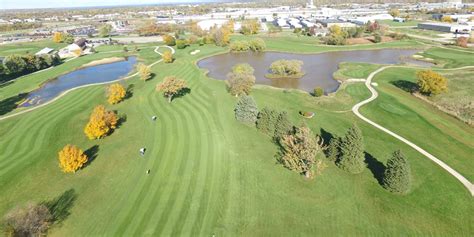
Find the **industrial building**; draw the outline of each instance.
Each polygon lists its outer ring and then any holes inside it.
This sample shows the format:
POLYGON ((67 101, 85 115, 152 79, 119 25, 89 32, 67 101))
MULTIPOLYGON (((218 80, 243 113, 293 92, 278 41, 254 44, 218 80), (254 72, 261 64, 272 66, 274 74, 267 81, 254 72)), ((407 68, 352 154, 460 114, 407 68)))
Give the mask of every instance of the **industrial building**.
POLYGON ((470 33, 471 31, 471 26, 467 25, 455 24, 442 23, 434 22, 427 22, 418 24, 418 29, 423 29, 437 31, 451 33, 470 33))

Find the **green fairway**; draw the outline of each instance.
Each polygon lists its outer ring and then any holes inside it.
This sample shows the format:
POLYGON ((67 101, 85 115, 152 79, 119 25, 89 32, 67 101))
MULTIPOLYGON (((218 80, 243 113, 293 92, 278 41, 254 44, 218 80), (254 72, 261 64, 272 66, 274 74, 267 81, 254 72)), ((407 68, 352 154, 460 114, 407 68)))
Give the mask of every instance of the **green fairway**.
POLYGON ((0 56, 7 56, 11 54, 34 54, 42 49, 46 47, 53 48, 53 49, 58 50, 66 46, 68 44, 64 43, 55 43, 50 40, 43 40, 41 41, 31 42, 19 43, 7 44, 0 46, 0 56))
MULTIPOLYGON (((74 190, 75 200, 66 210, 70 213, 64 221, 50 229, 50 236, 221 236, 420 236, 468 236, 473 234, 474 204, 468 191, 456 179, 425 157, 399 141, 361 121, 350 112, 351 106, 371 95, 362 83, 346 84, 331 96, 316 98, 305 93, 255 86, 252 93, 260 109, 266 106, 288 111, 294 125, 306 124, 317 134, 343 135, 353 123, 359 124, 364 136, 369 166, 361 175, 350 175, 328 162, 328 168, 313 180, 308 180, 276 163, 277 146, 253 127, 238 123, 233 112, 237 99, 226 92, 225 82, 210 79, 195 64, 199 58, 223 52, 227 49, 209 45, 201 46, 194 45, 176 52, 174 64, 160 63, 152 67, 153 78, 145 83, 136 77, 121 83, 132 89, 133 95, 120 104, 105 106, 126 116, 126 121, 108 137, 90 142, 82 132, 92 110, 98 104, 107 104, 103 86, 95 86, 76 90, 45 107, 0 122, 0 214, 30 201, 39 202, 52 200, 69 190, 74 190), (414 179, 412 191, 406 196, 393 195, 379 185, 380 169, 395 149, 402 149, 410 162, 414 179), (68 143, 77 145, 95 158, 86 167, 73 174, 63 174, 58 166, 57 152, 68 143), (174 75, 187 81, 190 93, 176 99, 170 104, 154 87, 168 75, 174 75), (298 111, 313 111, 317 115, 312 119, 303 119, 298 111), (147 147, 146 155, 141 157, 138 150, 147 147), (189 54, 196 49, 202 51, 196 55, 189 54), (155 123, 151 119, 153 115, 159 116, 155 123)), ((405 136, 434 154, 470 179, 474 180, 473 164, 474 129, 422 102, 412 98, 410 94, 389 83, 396 79, 413 80, 413 69, 391 69, 376 77, 381 98, 361 109, 362 113, 405 136)), ((82 57, 48 71, 26 77, 0 88, 0 101, 36 88, 43 82, 92 60, 124 54, 108 47, 102 50, 111 52, 82 57)), ((270 50, 313 52, 346 49, 361 49, 367 46, 331 47, 308 45, 306 40, 265 38, 270 50)), ((379 66, 354 64, 354 69, 338 72, 344 77, 364 77, 379 66)), ((136 53, 144 63, 149 64, 161 58, 150 48, 145 48, 136 53)), ((370 48, 393 47, 421 47, 414 40, 374 45, 370 48)))

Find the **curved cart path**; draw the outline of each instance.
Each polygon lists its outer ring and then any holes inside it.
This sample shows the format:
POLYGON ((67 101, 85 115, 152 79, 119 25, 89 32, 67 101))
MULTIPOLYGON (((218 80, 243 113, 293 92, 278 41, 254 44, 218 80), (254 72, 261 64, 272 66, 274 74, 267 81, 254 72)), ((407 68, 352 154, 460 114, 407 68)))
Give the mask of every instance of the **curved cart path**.
MULTIPOLYGON (((58 96, 51 100, 43 104, 12 114, 1 117, 0 116, 0 121, 13 117, 30 112, 35 110, 46 106, 58 100, 70 92, 78 89, 92 86, 109 84, 117 82, 124 80, 129 79, 139 74, 137 72, 133 74, 126 77, 111 81, 99 83, 90 84, 72 88, 63 92, 58 96)), ((162 54, 157 50, 161 47, 165 47, 170 49, 173 55, 175 51, 172 47, 168 46, 156 46, 154 52, 162 56, 162 54)), ((149 65, 147 67, 151 67, 163 61, 163 59, 161 59, 149 65)))
MULTIPOLYGON (((365 82, 366 87, 371 91, 371 97, 353 106, 352 110, 354 114, 364 121, 388 134, 394 137, 408 145, 428 158, 440 166, 452 175, 457 179, 468 189, 472 196, 474 196, 474 185, 467 179, 455 170, 442 161, 426 151, 420 147, 399 135, 380 125, 374 122, 362 115, 359 111, 360 107, 364 105, 369 103, 377 98, 378 94, 376 90, 372 87, 371 83, 374 76, 388 68, 399 67, 401 66, 385 66, 375 71, 370 74, 365 82)), ((470 68, 474 68, 474 66, 465 67, 453 69, 445 69, 448 70, 456 70, 470 68)))

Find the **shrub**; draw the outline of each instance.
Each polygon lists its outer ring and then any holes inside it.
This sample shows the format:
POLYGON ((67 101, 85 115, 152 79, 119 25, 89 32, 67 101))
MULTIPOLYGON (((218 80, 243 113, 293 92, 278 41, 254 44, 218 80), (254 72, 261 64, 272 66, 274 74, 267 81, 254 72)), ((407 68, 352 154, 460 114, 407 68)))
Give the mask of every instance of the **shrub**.
POLYGON ((188 37, 187 42, 189 45, 198 43, 199 39, 196 35, 192 35, 188 37))
POLYGON ((255 38, 249 42, 249 49, 255 52, 261 52, 265 50, 266 48, 266 44, 264 40, 260 38, 255 38))
POLYGON ((128 52, 128 49, 125 45, 123 48, 123 52, 128 52))
POLYGON ((74 173, 79 169, 85 164, 87 163, 88 159, 88 158, 81 149, 73 145, 72 145, 67 144, 59 153, 59 165, 63 172, 68 173, 74 173))
POLYGON ((417 72, 417 79, 418 79, 417 83, 419 87, 421 92, 430 95, 434 94, 434 95, 438 94, 447 90, 447 79, 441 75, 433 71, 429 70, 423 70, 425 71, 421 71, 417 72))
POLYGON ((162 58, 165 63, 172 63, 174 62, 174 58, 172 52, 170 51, 166 51, 162 54, 162 58))
POLYGON ((30 204, 23 208, 16 208, 8 212, 4 217, 3 223, 3 227, 6 236, 41 236, 45 235, 51 223, 53 218, 48 208, 43 204, 30 204))
POLYGON ((305 174, 307 177, 311 177, 311 170, 313 166, 316 162, 316 157, 318 153, 322 152, 322 139, 318 136, 314 136, 309 128, 303 126, 295 129, 295 133, 283 136, 279 143, 282 149, 281 154, 280 160, 283 165, 287 168, 291 170, 295 171, 301 174, 305 174))
POLYGON ((173 36, 169 35, 164 35, 163 38, 164 43, 168 46, 175 46, 176 44, 176 40, 173 36))
POLYGON ((393 32, 388 35, 388 36, 396 40, 402 40, 410 38, 408 36, 408 35, 401 33, 397 32, 393 32))
POLYGON ((97 105, 94 109, 90 117, 89 121, 84 130, 85 133, 90 140, 103 138, 116 128, 118 122, 118 118, 114 111, 107 111, 103 105, 97 105))
POLYGON ((231 51, 236 52, 244 52, 249 50, 250 48, 250 46, 248 42, 246 41, 234 41, 232 42, 231 42, 229 47, 231 51))
POLYGON ((329 36, 324 38, 323 41, 326 43, 324 44, 333 45, 345 45, 346 43, 346 39, 342 36, 331 35, 329 36))
POLYGON ((187 46, 187 41, 182 39, 178 39, 177 41, 176 39, 176 45, 178 49, 183 49, 187 47, 188 45, 187 46))
POLYGON ((257 129, 263 133, 272 136, 274 135, 275 127, 278 117, 279 113, 277 111, 265 107, 262 111, 259 112, 256 125, 257 129))
POLYGON ((232 72, 238 74, 254 74, 254 68, 247 63, 239 63, 241 64, 237 64, 232 68, 232 72))
POLYGON ((443 22, 452 23, 453 21, 454 20, 450 17, 452 16, 442 16, 441 21, 443 22))
POLYGON ((384 173, 383 182, 383 186, 388 190, 393 193, 406 194, 410 189, 412 181, 411 174, 411 170, 408 161, 399 149, 393 153, 391 158, 387 162, 387 166, 384 173))
POLYGON ((266 76, 271 78, 274 77, 281 77, 298 78, 302 77, 304 74, 302 71, 303 62, 298 60, 277 60, 271 64, 270 69, 271 74, 266 76))
POLYGON ((257 19, 250 19, 248 20, 244 20, 242 23, 241 29, 241 33, 247 35, 253 34, 257 34, 260 28, 260 24, 257 19))
POLYGON ((345 136, 341 141, 340 145, 341 153, 340 159, 338 162, 338 166, 342 169, 348 172, 353 174, 357 174, 362 172, 366 166, 364 160, 365 162, 364 146, 362 134, 359 128, 354 124, 348 131, 345 136))
POLYGON ((115 83, 107 87, 107 101, 111 104, 116 104, 120 102, 125 98, 126 94, 126 89, 122 85, 118 83, 115 83))
POLYGON ((378 43, 382 42, 382 38, 380 34, 381 33, 374 33, 373 37, 374 35, 374 43, 378 43))
POLYGON ((468 38, 466 37, 460 37, 456 39, 456 45, 460 47, 467 48, 468 46, 468 38))
POLYGON ((253 124, 257 121, 258 113, 259 112, 257 106, 256 101, 255 103, 254 99, 250 96, 245 95, 241 97, 240 98, 237 103, 234 112, 235 112, 235 116, 237 120, 243 123, 253 124))
POLYGON ((315 87, 314 90, 314 96, 316 97, 320 97, 324 95, 324 89, 320 87, 315 87))

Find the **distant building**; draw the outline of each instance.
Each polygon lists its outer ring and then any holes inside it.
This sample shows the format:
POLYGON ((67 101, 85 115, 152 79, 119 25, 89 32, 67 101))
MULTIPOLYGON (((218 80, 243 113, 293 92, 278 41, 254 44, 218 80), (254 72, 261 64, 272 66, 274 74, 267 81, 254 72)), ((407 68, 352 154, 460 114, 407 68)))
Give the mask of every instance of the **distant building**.
POLYGON ((342 28, 347 28, 356 27, 356 25, 354 23, 342 21, 337 19, 325 19, 323 20, 318 20, 319 23, 323 26, 327 28, 329 28, 335 25, 336 25, 342 28))
POLYGON ((444 23, 432 22, 427 22, 423 23, 419 23, 418 26, 419 29, 423 29, 437 31, 451 33, 470 33, 471 31, 471 26, 467 25, 453 24, 444 23))
POLYGON ((38 56, 50 54, 54 52, 55 50, 51 48, 45 47, 47 48, 44 48, 36 53, 34 54, 38 56))
POLYGON ((404 18, 397 17, 392 20, 396 22, 402 23, 406 21, 404 18))

